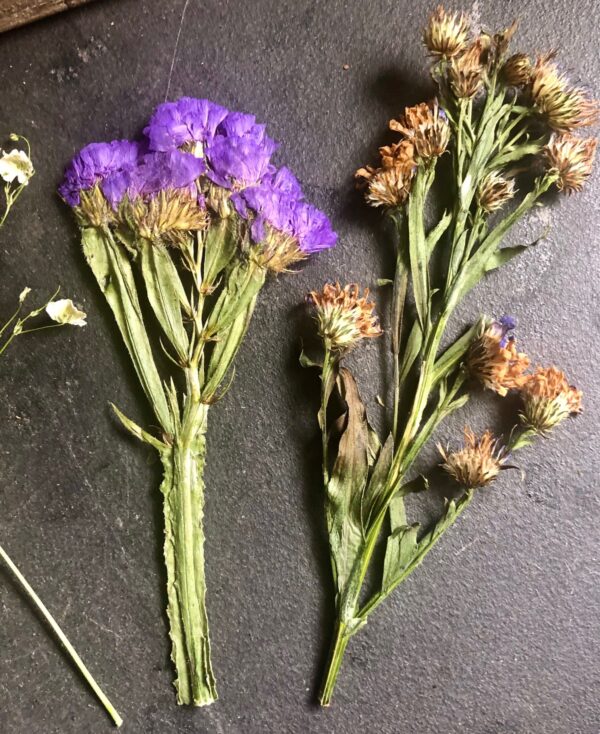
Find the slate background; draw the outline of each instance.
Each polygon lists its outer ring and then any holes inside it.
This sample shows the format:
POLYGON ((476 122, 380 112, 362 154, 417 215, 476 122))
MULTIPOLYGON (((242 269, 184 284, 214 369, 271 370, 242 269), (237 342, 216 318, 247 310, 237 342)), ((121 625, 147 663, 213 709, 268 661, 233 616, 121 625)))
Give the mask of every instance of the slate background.
MULTIPOLYGON (((598 415, 600 399, 595 361, 600 345, 597 287, 600 177, 596 175, 582 195, 549 201, 513 234, 512 241, 532 240, 549 224, 548 241, 487 280, 461 307, 453 323, 458 331, 481 311, 517 316, 522 344, 535 359, 562 365, 585 392, 586 413, 518 457, 524 480, 514 471, 481 496, 415 576, 372 619, 350 647, 332 709, 318 710, 313 699, 328 643, 332 603, 317 470, 316 381, 296 368, 299 334, 308 327, 300 304, 306 291, 332 277, 371 283, 386 272, 385 244, 377 219, 352 191, 351 172, 371 159, 392 113, 431 94, 419 32, 432 3, 329 1, 189 2, 182 22, 183 2, 105 0, 2 36, 0 43, 1 88, 0 132, 18 131, 31 137, 37 174, 0 235, 0 312, 8 315, 25 284, 40 298, 58 284, 90 313, 87 328, 20 338, 3 358, 0 403, 2 471, 0 537, 114 701, 130 733, 396 732, 494 734, 597 734, 600 729, 600 595, 598 560, 598 415), (235 385, 210 418, 207 519, 208 599, 221 701, 204 711, 175 707, 164 607, 158 467, 153 455, 124 436, 109 415, 109 399, 142 422, 150 420, 110 315, 82 259, 72 218, 53 192, 66 162, 86 142, 135 135, 167 90, 171 99, 183 94, 206 96, 233 108, 254 112, 283 144, 278 158, 296 171, 311 198, 329 212, 341 236, 338 248, 308 263, 299 274, 268 283, 240 357, 235 385)), ((3 570, 0 575, 0 731, 8 733, 61 734, 110 731, 109 721, 3 570)), ((470 9, 493 27, 521 17, 520 46, 528 51, 558 47, 576 79, 587 80, 598 95, 598 9, 594 0, 578 0, 568 6, 548 0, 496 3, 486 0, 470 9)), ((372 344, 351 357, 375 421, 382 415, 373 397, 384 389, 379 377, 385 346, 372 344)), ((439 430, 440 440, 454 440, 467 418, 478 428, 497 421, 498 403, 488 395, 439 430)))

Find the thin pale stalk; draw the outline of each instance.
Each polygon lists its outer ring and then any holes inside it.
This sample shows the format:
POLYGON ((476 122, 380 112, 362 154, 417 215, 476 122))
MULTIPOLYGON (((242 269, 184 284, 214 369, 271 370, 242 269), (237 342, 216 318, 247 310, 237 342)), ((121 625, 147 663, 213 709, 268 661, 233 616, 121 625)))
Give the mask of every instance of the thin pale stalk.
POLYGON ((319 702, 321 706, 326 707, 330 705, 332 696, 334 691, 346 648, 350 639, 351 635, 347 633, 345 623, 339 622, 336 627, 335 634, 333 638, 326 670, 326 675, 324 679, 319 697, 319 702))
POLYGON ((63 646, 77 668, 100 701, 118 728, 123 722, 120 716, 93 677, 72 645, 52 615, 3 548, 0 545, 0 556, 16 578, 27 595, 41 614, 63 646))

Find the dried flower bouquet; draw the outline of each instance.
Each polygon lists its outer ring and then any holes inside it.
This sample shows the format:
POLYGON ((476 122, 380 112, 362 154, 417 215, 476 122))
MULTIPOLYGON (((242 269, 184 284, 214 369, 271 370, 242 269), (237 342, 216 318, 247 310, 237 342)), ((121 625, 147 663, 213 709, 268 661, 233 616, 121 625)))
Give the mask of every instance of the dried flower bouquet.
POLYGON ((476 489, 490 484, 506 465, 508 456, 581 410, 581 394, 555 366, 529 370, 529 357, 516 349, 513 318, 481 319, 465 334, 442 352, 446 328, 457 305, 486 275, 519 255, 527 246, 501 246, 506 233, 553 187, 566 193, 580 191, 591 172, 597 140, 574 134, 598 120, 598 105, 581 88, 571 85, 550 53, 532 60, 524 53, 507 54, 516 24, 501 32, 472 35, 466 15, 447 12, 441 5, 431 15, 424 36, 438 90, 438 98, 406 109, 389 127, 402 135, 398 141, 380 149, 380 165, 360 169, 356 174, 369 204, 383 209, 394 233, 396 254, 390 329, 394 394, 389 434, 381 440, 369 424, 353 375, 343 364, 343 357, 363 339, 382 334, 372 303, 357 285, 330 284, 310 295, 324 352, 317 361, 302 355, 302 364, 320 368, 322 389, 319 419, 322 435, 326 514, 336 595, 336 626, 320 698, 322 706, 330 703, 346 647, 381 602, 418 567, 428 553, 474 499, 476 489), (426 530, 407 520, 403 498, 428 486, 424 478, 411 476, 411 467, 442 420, 465 404, 475 381, 501 396, 518 391, 522 406, 509 437, 495 437, 489 430, 479 437, 466 428, 464 448, 453 452, 440 447, 444 468, 462 489, 459 497, 450 500, 435 523, 426 530), (425 215, 435 179, 446 177, 441 157, 449 163, 454 204, 434 223, 425 215), (369 597, 364 582, 370 570, 380 581, 378 590, 369 597), (374 568, 376 545, 383 540, 387 546, 382 568, 374 568), (435 278, 434 259, 444 270, 441 279, 435 278), (345 407, 341 415, 335 406, 341 402, 345 407))
POLYGON ((250 322, 258 294, 269 273, 282 273, 311 254, 334 245, 336 237, 325 215, 305 201, 300 185, 288 168, 277 168, 270 162, 277 146, 253 116, 231 111, 206 100, 186 98, 157 107, 140 142, 120 141, 87 145, 72 161, 59 192, 75 213, 81 229, 84 253, 111 308, 159 427, 157 434, 142 428, 114 408, 125 428, 158 451, 164 468, 163 494, 165 533, 164 552, 168 575, 168 609, 178 703, 208 705, 218 697, 211 662, 205 595, 203 511, 207 420, 209 408, 225 394, 233 375, 232 366, 250 322))

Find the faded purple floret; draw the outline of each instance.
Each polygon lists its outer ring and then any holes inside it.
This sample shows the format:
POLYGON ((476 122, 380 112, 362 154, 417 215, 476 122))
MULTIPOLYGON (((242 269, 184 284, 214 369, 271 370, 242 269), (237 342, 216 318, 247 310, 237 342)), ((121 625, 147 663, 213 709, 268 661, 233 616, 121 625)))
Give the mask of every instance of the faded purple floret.
POLYGON ((500 345, 503 349, 515 336, 511 333, 516 327, 517 323, 513 316, 505 315, 498 320, 492 322, 491 329, 500 337, 500 345))
POLYGON ((270 161, 272 155, 279 146, 265 134, 265 126, 256 123, 254 116, 235 112, 229 113, 219 126, 213 139, 207 142, 206 154, 209 165, 207 176, 215 183, 225 188, 231 188, 235 184, 243 186, 250 186, 260 184, 265 177, 273 174, 275 170, 270 161))
POLYGON ((75 156, 67 168, 63 181, 59 188, 59 194, 72 207, 80 205, 80 191, 92 188, 96 183, 104 181, 111 174, 123 173, 132 170, 136 165, 140 156, 145 150, 146 145, 126 140, 120 140, 107 143, 93 143, 86 146, 75 156))
POLYGON ((148 196, 167 189, 189 189, 191 195, 196 195, 195 180, 205 172, 205 162, 193 155, 176 150, 166 152, 155 152, 144 155, 139 161, 136 167, 128 171, 115 173, 108 177, 101 185, 104 194, 115 209, 126 193, 131 199, 140 196, 148 196))
POLYGON ((304 202, 299 202, 294 209, 293 223, 294 235, 297 239, 301 250, 306 254, 310 254, 333 247, 337 240, 337 234, 333 231, 330 220, 322 211, 311 205, 304 202))
POLYGON ((219 125, 229 113, 227 109, 206 99, 183 97, 177 101, 162 104, 154 112, 144 132, 148 138, 151 150, 160 151, 166 151, 178 148, 187 143, 200 143, 203 151, 204 145, 213 138, 219 125))
POLYGON ((238 193, 232 195, 232 201, 238 213, 245 219, 252 218, 251 229, 252 239, 256 242, 261 242, 266 237, 265 224, 269 224, 273 228, 288 235, 293 236, 294 232, 293 226, 294 208, 303 197, 300 185, 294 175, 285 166, 274 173, 269 174, 259 186, 249 187, 238 193), (250 218, 249 211, 255 216, 250 218))
POLYGON ((337 238, 326 215, 315 207, 305 202, 299 182, 288 168, 283 167, 277 171, 269 174, 261 185, 247 188, 231 197, 237 211, 242 218, 252 220, 250 229, 252 238, 257 243, 265 239, 265 224, 296 239, 301 250, 307 254, 335 246, 337 238))

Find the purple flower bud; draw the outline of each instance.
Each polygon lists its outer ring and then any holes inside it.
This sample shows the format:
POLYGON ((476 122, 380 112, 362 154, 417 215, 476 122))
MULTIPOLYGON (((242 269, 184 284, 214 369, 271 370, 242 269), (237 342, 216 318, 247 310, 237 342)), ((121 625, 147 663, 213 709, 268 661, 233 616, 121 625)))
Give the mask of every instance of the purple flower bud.
POLYGON ((71 206, 78 206, 80 202, 80 192, 92 188, 97 182, 102 182, 111 174, 124 173, 133 169, 136 165, 140 156, 145 150, 146 145, 126 140, 118 140, 107 143, 93 143, 86 146, 75 156, 67 168, 63 181, 59 188, 59 195, 71 206))
POLYGON ((213 182, 225 188, 230 188, 234 185, 250 186, 258 184, 266 177, 274 174, 275 170, 270 161, 272 155, 279 146, 265 134, 265 126, 257 124, 253 115, 231 112, 220 124, 213 139, 207 142, 206 153, 209 169, 206 174, 213 182))
POLYGON ((206 99, 183 97, 177 101, 162 104, 154 112, 143 133, 148 137, 151 151, 166 151, 179 148, 185 144, 196 142, 201 144, 203 149, 204 145, 213 138, 218 127, 228 114, 227 109, 206 99))
POLYGON ((333 247, 337 240, 337 235, 332 229, 330 220, 324 213, 315 207, 304 202, 298 202, 294 209, 294 213, 292 222, 294 235, 297 239, 301 250, 307 254, 311 254, 333 247))

